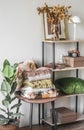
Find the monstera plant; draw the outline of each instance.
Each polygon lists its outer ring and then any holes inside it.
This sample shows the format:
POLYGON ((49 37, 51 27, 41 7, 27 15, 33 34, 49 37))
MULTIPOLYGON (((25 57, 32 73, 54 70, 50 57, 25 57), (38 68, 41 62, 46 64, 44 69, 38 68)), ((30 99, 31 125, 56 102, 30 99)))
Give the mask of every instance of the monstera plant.
POLYGON ((19 109, 21 104, 19 100, 17 100, 14 94, 17 84, 16 77, 17 64, 18 65, 16 62, 14 65, 11 65, 9 61, 6 59, 5 59, 3 63, 3 67, 1 71, 3 77, 3 81, 2 81, 0 90, 0 94, 3 94, 2 103, 2 107, 1 105, 0 110, 1 110, 3 114, 4 115, 0 114, 0 126, 7 124, 10 124, 13 120, 13 122, 21 116, 21 112, 20 114, 19 109))

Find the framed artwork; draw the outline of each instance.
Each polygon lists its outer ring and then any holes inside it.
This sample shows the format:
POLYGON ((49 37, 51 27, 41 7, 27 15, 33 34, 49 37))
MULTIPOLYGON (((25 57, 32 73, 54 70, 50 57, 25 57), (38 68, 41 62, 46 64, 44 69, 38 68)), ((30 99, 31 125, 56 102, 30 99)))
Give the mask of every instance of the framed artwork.
POLYGON ((45 40, 53 40, 54 36, 56 32, 56 30, 58 30, 59 33, 58 33, 59 40, 63 40, 66 39, 66 28, 65 28, 65 20, 61 20, 59 25, 58 25, 58 27, 56 27, 56 25, 55 24, 52 25, 51 23, 48 22, 48 17, 47 18, 48 14, 46 12, 43 13, 43 28, 44 28, 44 38, 45 40), (56 28, 57 28, 57 29, 56 28))
POLYGON ((44 34, 44 38, 45 40, 49 40, 53 38, 53 35, 51 29, 51 24, 48 23, 47 14, 48 13, 43 13, 43 24, 44 34))

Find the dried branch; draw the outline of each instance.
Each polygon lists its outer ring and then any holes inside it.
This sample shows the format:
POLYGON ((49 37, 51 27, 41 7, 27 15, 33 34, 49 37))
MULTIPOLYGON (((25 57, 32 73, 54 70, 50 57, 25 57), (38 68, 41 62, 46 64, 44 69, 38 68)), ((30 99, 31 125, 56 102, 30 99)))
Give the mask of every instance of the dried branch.
POLYGON ((44 7, 39 8, 41 7, 39 7, 37 8, 38 12, 38 14, 43 13, 45 13, 46 12, 48 17, 46 18, 48 18, 48 22, 52 24, 55 24, 60 22, 60 20, 67 19, 68 19, 72 16, 68 13, 68 10, 72 7, 70 6, 63 6, 59 5, 52 7, 50 7, 45 3, 44 7))

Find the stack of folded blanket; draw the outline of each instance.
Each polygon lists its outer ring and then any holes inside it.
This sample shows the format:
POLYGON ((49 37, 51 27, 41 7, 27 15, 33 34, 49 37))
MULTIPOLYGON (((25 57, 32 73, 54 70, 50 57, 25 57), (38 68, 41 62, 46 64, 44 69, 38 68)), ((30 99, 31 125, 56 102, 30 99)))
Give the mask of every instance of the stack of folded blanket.
POLYGON ((45 67, 41 67, 37 68, 36 67, 34 64, 34 63, 35 62, 31 63, 32 66, 33 63, 34 68, 30 69, 29 67, 30 65, 29 65, 30 63, 21 63, 18 67, 17 73, 18 81, 18 87, 21 91, 23 96, 28 97, 30 99, 41 98, 45 98, 54 97, 59 94, 57 92, 55 88, 54 86, 53 88, 52 79, 52 73, 49 68, 45 67))
POLYGON ((31 71, 24 71, 23 73, 23 77, 24 83, 23 83, 25 87, 29 82, 31 83, 33 88, 51 88, 52 86, 52 81, 51 72, 48 68, 42 67, 41 68, 31 71))

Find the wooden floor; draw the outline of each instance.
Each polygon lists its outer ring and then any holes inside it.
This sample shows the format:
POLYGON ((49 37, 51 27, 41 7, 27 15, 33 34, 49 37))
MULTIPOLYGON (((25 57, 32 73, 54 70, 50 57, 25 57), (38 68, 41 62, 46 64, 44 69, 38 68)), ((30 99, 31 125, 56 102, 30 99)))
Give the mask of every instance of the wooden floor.
MULTIPOLYGON (((56 130, 84 130, 84 121, 80 121, 82 122, 78 122, 70 124, 58 126, 58 129, 56 130)), ((52 130, 51 126, 47 125, 42 125, 44 126, 40 125, 41 126, 36 125, 38 126, 33 126, 32 130, 52 130)), ((20 130, 29 130, 29 127, 25 126, 27 127, 20 128, 20 130)))

